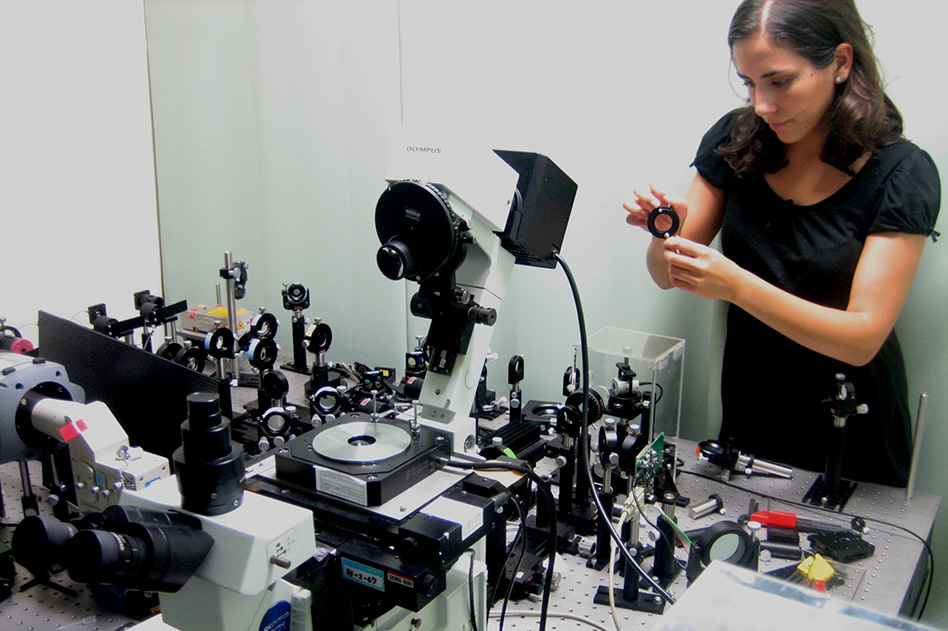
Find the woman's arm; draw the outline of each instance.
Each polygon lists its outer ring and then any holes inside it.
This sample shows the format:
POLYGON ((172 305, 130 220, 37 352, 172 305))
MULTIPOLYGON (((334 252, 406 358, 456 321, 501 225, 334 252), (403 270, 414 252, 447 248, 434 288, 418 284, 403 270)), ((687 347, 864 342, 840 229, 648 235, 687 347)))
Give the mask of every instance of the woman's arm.
POLYGON ((774 329, 810 349, 853 365, 863 365, 873 358, 893 328, 904 304, 924 248, 926 236, 901 233, 881 233, 868 236, 856 269, 848 306, 843 310, 820 306, 783 291, 738 266, 716 250, 683 238, 670 238, 663 245, 667 274, 672 285, 703 297, 721 299, 731 302, 774 329))
MULTIPOLYGON (((681 222, 678 233, 691 241, 707 245, 712 241, 721 226, 725 200, 724 192, 708 183, 704 178, 696 173, 684 200, 674 200, 654 188, 650 188, 651 196, 644 196, 635 191, 635 203, 622 205, 629 213, 626 219, 627 223, 646 229, 649 212, 660 206, 669 206, 678 214, 681 222)), ((647 267, 651 276, 656 284, 663 289, 670 289, 673 285, 668 274, 668 263, 665 259, 663 239, 653 237, 647 251, 647 267)))

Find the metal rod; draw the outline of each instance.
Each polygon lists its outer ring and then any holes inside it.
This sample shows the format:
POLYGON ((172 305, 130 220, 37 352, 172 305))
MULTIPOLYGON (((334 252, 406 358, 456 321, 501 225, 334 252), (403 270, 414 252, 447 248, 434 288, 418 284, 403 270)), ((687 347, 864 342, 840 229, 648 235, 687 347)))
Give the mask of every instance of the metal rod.
POLYGON ((920 450, 928 399, 929 397, 927 393, 922 393, 920 396, 915 429, 911 462, 906 490, 906 501, 910 501, 914 490, 914 486, 920 450))
POLYGON ((30 479, 29 464, 27 460, 19 460, 19 465, 22 487, 22 499, 21 499, 23 515, 30 516, 38 514, 38 501, 34 493, 30 479))
MULTIPOLYGON (((236 339, 237 333, 236 300, 235 295, 235 280, 233 276, 233 257, 230 251, 224 251, 225 269, 227 270, 226 287, 226 292, 228 315, 228 324, 231 331, 236 339)), ((239 383, 240 377, 240 364, 239 353, 235 353, 231 361, 231 365, 234 379, 239 383)))
POLYGON ((176 319, 169 322, 164 323, 164 338, 170 338, 170 342, 177 342, 177 332, 176 319))
POLYGON ((207 335, 207 333, 200 331, 194 331, 186 329, 182 329, 178 331, 178 335, 183 338, 187 340, 197 341, 203 344, 204 341, 207 335))

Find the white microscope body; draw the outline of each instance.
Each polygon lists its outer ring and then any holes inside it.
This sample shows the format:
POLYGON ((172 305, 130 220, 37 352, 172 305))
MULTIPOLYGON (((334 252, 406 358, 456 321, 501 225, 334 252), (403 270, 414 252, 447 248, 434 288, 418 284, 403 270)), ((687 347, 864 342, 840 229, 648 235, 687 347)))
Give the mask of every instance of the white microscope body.
MULTIPOLYGON (((467 292, 473 302, 496 313, 504 297, 515 260, 513 255, 503 248, 501 240, 496 234, 503 230, 515 198, 519 174, 490 149, 474 149, 462 143, 427 143, 412 139, 396 148, 386 179, 391 184, 406 181, 420 181, 433 186, 444 195, 452 211, 464 222, 472 241, 465 244, 464 259, 454 272, 457 289, 467 292)), ((429 368, 419 400, 422 409, 420 422, 453 435, 453 451, 462 454, 476 449, 476 422, 470 415, 476 391, 489 350, 493 326, 478 324, 473 327, 468 346, 447 374, 434 371, 429 368)), ((420 249, 430 244, 416 244, 420 249)), ((438 362, 434 356, 429 362, 438 362)))
MULTIPOLYGON (((177 592, 160 594, 161 615, 139 626, 141 630, 171 628, 187 631, 256 631, 268 628, 272 631, 309 631, 313 627, 302 620, 291 627, 290 622, 294 615, 306 617, 311 603, 308 591, 286 582, 283 577, 316 554, 312 514, 309 510, 245 491, 242 505, 235 510, 218 516, 199 516, 204 530, 214 538, 214 545, 195 575, 177 592)), ((128 492, 123 495, 123 504, 151 510, 180 511, 180 496, 174 479, 169 477, 141 492, 128 492)))

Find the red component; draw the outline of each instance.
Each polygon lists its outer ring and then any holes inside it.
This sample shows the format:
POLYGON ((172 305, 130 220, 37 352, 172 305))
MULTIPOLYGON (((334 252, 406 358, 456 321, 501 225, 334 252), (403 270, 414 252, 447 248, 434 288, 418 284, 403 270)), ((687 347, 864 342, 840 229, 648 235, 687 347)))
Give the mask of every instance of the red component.
POLYGON ((780 527, 790 529, 795 529, 797 525, 797 515, 793 513, 782 511, 758 511, 749 516, 749 520, 759 523, 763 526, 769 526, 780 527))
POLYGON ((76 437, 84 431, 88 429, 87 424, 81 419, 79 419, 62 427, 59 431, 63 441, 68 442, 76 437))
POLYGON ((34 350, 34 345, 30 341, 23 339, 18 339, 13 341, 10 349, 13 353, 24 354, 34 350))

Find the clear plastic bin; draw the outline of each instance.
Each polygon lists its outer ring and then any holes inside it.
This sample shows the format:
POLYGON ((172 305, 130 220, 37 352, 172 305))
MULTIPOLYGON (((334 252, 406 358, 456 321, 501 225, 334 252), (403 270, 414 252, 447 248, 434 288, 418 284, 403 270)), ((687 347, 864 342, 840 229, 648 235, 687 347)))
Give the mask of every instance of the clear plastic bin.
MULTIPOLYGON (((611 327, 606 327, 588 337, 590 378, 590 387, 598 392, 607 404, 616 379, 621 380, 619 364, 626 364, 634 372, 637 385, 647 399, 649 440, 653 440, 661 434, 665 434, 666 442, 675 442, 679 434, 684 362, 685 340, 671 337, 611 327)), ((575 344, 576 366, 580 365, 579 355, 580 346, 575 344)))

